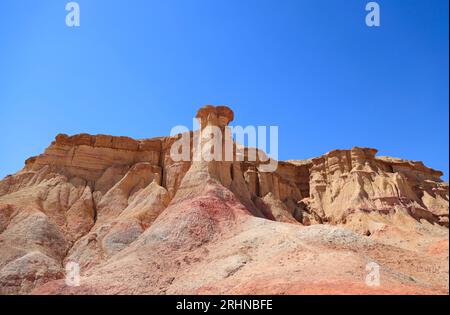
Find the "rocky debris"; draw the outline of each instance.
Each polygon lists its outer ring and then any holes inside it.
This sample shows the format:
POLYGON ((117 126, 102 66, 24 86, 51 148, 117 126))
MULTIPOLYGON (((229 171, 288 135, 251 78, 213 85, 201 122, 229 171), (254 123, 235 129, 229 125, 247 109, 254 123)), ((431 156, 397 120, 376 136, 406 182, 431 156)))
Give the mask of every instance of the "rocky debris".
MULTIPOLYGON (((141 140, 103 135, 58 135, 42 155, 28 159, 21 171, 0 181, 0 293, 8 294, 21 293, 76 294, 99 293, 115 294, 218 293, 259 294, 308 293, 448 293, 448 185, 440 180, 442 173, 417 162, 387 157, 376 157, 376 149, 358 148, 331 151, 320 157, 301 161, 279 161, 276 172, 261 171, 261 161, 248 159, 252 149, 245 148, 242 161, 191 159, 209 148, 203 130, 212 126, 224 131, 235 116, 228 107, 207 105, 196 114, 201 130, 175 136, 141 140), (365 266, 370 260, 379 263, 383 271, 383 287, 369 288, 364 283, 365 266), (80 287, 67 287, 64 281, 64 265, 69 262, 79 263, 83 282, 80 287), (174 161, 170 154, 173 143, 188 135, 191 152, 189 161, 174 161)), ((241 145, 232 142, 234 155, 241 154, 241 145)))

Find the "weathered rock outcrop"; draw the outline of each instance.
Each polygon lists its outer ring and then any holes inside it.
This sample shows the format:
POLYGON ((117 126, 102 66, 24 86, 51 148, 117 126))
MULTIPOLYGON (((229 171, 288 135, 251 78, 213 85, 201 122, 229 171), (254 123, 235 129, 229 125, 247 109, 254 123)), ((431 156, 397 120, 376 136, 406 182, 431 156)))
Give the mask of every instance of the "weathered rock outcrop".
POLYGON ((338 150, 332 151, 319 158, 312 159, 310 167, 310 193, 308 198, 302 200, 306 207, 318 215, 322 221, 335 224, 348 222, 354 214, 370 214, 374 213, 388 217, 398 211, 404 210, 412 217, 418 220, 424 219, 431 223, 435 223, 448 226, 448 185, 441 181, 442 173, 426 167, 422 163, 384 157, 376 158, 376 149, 362 148, 354 148, 350 150, 338 150))
POLYGON ((58 135, 42 155, 28 159, 21 171, 0 181, 0 293, 65 293, 291 293, 338 292, 327 288, 325 279, 313 271, 317 267, 328 270, 334 279, 345 287, 341 292, 368 292, 363 283, 355 282, 363 271, 367 256, 371 256, 388 267, 387 281, 391 286, 377 292, 449 292, 443 280, 448 279, 448 185, 441 180, 442 173, 416 162, 387 157, 376 157, 376 149, 360 148, 332 151, 320 157, 302 161, 279 161, 275 172, 265 172, 261 160, 248 160, 250 149, 244 149, 243 160, 225 160, 225 142, 231 141, 233 158, 242 153, 240 146, 224 135, 222 139, 224 159, 204 161, 198 155, 210 150, 208 128, 216 127, 223 132, 235 116, 226 106, 205 106, 197 112, 200 130, 174 136, 140 140, 102 135, 58 135), (76 289, 64 285, 64 266, 68 261, 80 264, 84 284, 76 289), (174 161, 170 151, 183 136, 189 139, 189 160, 174 161), (401 278, 404 273, 421 280, 414 281, 401 278), (314 281, 318 290, 305 290, 314 281), (407 263, 415 260, 422 265, 411 267, 407 263), (430 268, 435 268, 435 275, 425 273, 430 268), (333 263, 342 266, 333 269, 333 263))

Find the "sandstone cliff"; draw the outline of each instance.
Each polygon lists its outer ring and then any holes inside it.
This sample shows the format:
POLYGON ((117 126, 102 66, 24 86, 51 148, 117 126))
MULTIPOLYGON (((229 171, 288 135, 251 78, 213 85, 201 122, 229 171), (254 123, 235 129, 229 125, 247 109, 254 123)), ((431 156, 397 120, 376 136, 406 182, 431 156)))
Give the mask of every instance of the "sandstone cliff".
MULTIPOLYGON (((376 157, 376 149, 364 148, 331 151, 320 157, 304 161, 279 161, 276 172, 262 171, 262 161, 250 161, 246 158, 252 149, 245 149, 244 161, 173 161, 170 154, 171 146, 184 135, 140 140, 123 137, 81 134, 76 136, 58 135, 43 154, 27 160, 21 171, 0 181, 0 293, 198 293, 448 293, 448 185, 441 180, 442 173, 417 162, 387 157, 376 157), (375 289, 364 286, 364 266, 371 259, 385 267, 385 285, 375 289), (83 277, 81 287, 68 287, 64 282, 64 267, 67 262, 78 262, 83 277)), ((222 130, 233 120, 233 112, 226 107, 205 106, 197 114, 202 130, 208 126, 216 126, 222 130)), ((204 143, 202 133, 189 132, 192 142, 204 143)), ((239 144, 234 144, 233 153, 238 154, 239 144)), ((198 153, 194 148, 191 157, 198 153)))

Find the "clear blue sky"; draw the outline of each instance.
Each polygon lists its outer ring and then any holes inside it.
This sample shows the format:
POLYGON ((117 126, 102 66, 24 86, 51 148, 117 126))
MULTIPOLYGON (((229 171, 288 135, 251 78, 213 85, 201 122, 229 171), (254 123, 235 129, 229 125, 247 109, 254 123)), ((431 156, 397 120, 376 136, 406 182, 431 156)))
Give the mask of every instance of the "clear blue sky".
POLYGON ((332 149, 365 146, 379 148, 379 154, 424 161, 427 165, 444 171, 448 180, 449 143, 449 40, 448 0, 380 0, 382 26, 376 30, 365 26, 365 5, 368 1, 354 0, 79 0, 81 11, 81 27, 76 29, 65 27, 65 0, 0 0, 0 177, 19 171, 26 158, 43 152, 57 133, 80 133, 124 135, 139 138, 167 135, 173 126, 181 124, 191 126, 195 110, 205 104, 227 104, 235 111, 235 125, 279 125, 279 155, 281 159, 302 159, 320 155, 332 149))

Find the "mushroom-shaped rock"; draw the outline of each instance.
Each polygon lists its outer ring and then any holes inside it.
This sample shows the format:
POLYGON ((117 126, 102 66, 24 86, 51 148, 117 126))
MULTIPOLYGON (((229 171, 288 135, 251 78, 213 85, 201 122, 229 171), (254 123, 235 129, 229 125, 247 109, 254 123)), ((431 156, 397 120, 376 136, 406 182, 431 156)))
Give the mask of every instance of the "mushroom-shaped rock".
POLYGON ((208 125, 213 126, 217 126, 223 128, 229 124, 234 118, 234 114, 232 110, 225 106, 220 106, 206 105, 198 110, 196 117, 198 120, 202 129, 208 125))

